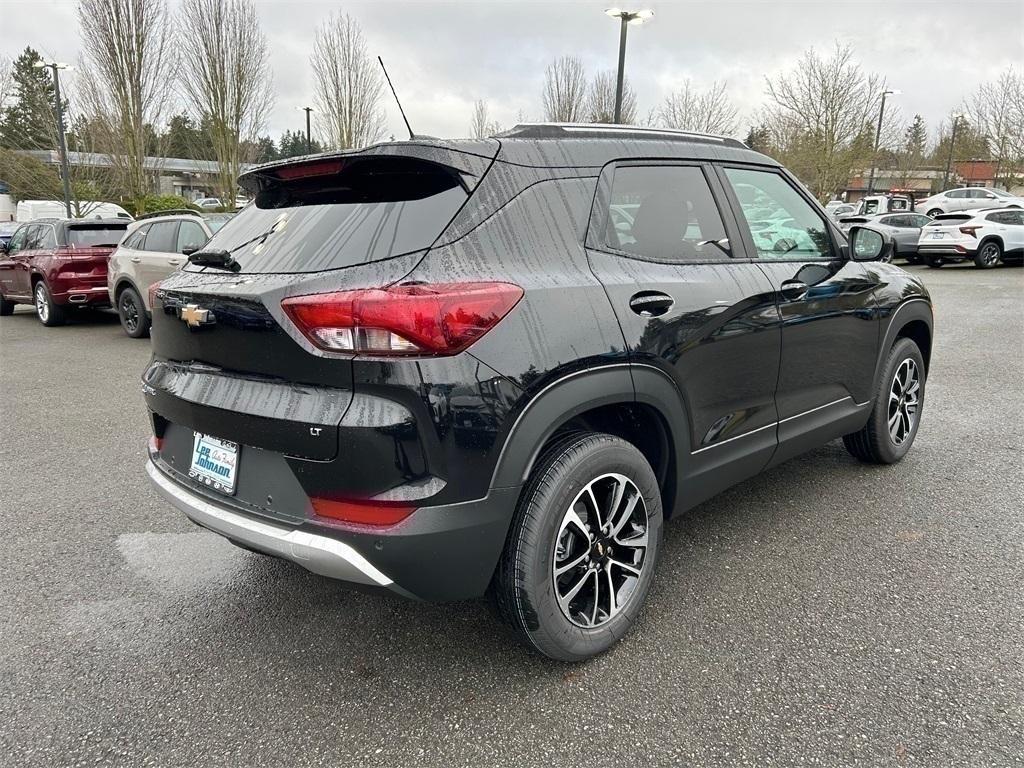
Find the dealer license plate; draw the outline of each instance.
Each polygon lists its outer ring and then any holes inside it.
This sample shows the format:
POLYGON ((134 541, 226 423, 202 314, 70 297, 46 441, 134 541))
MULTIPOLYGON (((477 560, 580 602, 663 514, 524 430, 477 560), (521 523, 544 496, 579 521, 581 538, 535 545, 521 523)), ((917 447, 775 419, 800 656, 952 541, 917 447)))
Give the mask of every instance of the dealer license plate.
POLYGON ((239 446, 235 443, 199 433, 195 433, 189 475, 193 479, 221 493, 230 494, 235 492, 238 464, 239 446))

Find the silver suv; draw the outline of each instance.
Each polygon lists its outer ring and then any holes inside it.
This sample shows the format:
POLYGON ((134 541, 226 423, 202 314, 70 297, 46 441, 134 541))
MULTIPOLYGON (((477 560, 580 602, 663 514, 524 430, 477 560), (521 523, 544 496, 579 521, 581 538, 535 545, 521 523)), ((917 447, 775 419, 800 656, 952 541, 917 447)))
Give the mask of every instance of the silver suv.
POLYGON ((204 214, 188 211, 171 213, 165 212, 141 217, 128 228, 127 233, 110 258, 108 270, 108 290, 125 331, 130 337, 141 338, 148 334, 150 323, 149 287, 170 275, 185 261, 187 254, 200 248, 233 214, 204 214))

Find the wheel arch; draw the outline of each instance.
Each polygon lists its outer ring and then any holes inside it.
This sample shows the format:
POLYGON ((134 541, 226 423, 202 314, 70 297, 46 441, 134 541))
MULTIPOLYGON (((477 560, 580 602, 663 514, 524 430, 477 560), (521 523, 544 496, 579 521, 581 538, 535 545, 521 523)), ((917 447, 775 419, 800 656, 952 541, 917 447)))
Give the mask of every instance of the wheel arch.
POLYGON ((682 403, 674 384, 656 368, 617 364, 566 375, 545 387, 530 400, 511 427, 504 443, 492 477, 492 488, 519 486, 525 482, 538 458, 548 444, 569 431, 600 431, 619 436, 637 447, 655 470, 662 493, 663 508, 667 517, 674 507, 679 473, 678 426, 687 424, 682 403))
POLYGON ((124 290, 130 287, 142 298, 142 294, 137 286, 132 279, 126 276, 119 277, 115 283, 113 299, 116 304, 124 290))
POLYGON ((933 316, 930 302, 922 297, 916 297, 905 301, 895 308, 891 316, 877 359, 874 378, 876 385, 889 351, 898 338, 908 338, 915 342, 921 351, 927 373, 930 366, 933 338, 933 316))

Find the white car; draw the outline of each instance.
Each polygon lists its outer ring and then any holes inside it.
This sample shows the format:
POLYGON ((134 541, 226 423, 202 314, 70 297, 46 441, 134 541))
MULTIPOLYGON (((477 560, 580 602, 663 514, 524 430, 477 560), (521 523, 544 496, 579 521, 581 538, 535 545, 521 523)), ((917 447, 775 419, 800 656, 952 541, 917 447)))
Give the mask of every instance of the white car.
POLYGON ((992 268, 1001 261, 1020 263, 1024 258, 1024 210, 1013 206, 982 211, 941 214, 933 221, 922 228, 918 244, 918 254, 931 267, 940 267, 947 263, 954 263, 972 259, 978 268, 992 268))
POLYGON ((916 209, 933 217, 943 213, 949 213, 999 207, 1011 207, 1024 208, 1024 199, 1001 190, 979 187, 965 187, 939 193, 917 203, 916 209))
POLYGON ((202 198, 195 200, 193 204, 200 209, 207 210, 218 209, 222 207, 222 203, 219 198, 211 197, 206 198, 202 198))

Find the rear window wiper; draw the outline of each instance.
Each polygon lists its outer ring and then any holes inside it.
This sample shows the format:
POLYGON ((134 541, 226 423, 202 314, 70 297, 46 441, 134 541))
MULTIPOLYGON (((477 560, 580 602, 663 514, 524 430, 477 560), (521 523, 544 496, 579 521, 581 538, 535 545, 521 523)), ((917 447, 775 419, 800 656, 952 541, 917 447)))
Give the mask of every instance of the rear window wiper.
POLYGON ((208 249, 206 250, 199 250, 194 252, 188 256, 188 262, 200 266, 210 266, 236 272, 240 271, 241 265, 237 262, 229 251, 221 249, 208 249))

